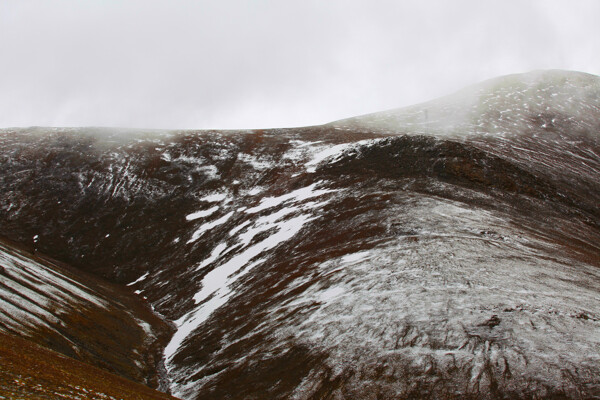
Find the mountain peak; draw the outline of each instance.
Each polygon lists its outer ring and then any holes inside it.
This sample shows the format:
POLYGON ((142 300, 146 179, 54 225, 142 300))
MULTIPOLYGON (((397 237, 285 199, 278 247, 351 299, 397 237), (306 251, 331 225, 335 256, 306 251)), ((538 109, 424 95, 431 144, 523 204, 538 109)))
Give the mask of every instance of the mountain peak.
POLYGON ((414 134, 430 134, 458 138, 468 135, 509 135, 519 132, 528 132, 537 128, 536 122, 540 122, 544 128, 552 124, 566 123, 565 129, 590 132, 597 132, 598 123, 597 114, 600 109, 600 77, 586 73, 560 70, 541 70, 527 73, 509 75, 491 79, 464 89, 456 93, 435 100, 409 107, 379 112, 333 122, 332 126, 342 129, 366 129, 380 132, 414 134))

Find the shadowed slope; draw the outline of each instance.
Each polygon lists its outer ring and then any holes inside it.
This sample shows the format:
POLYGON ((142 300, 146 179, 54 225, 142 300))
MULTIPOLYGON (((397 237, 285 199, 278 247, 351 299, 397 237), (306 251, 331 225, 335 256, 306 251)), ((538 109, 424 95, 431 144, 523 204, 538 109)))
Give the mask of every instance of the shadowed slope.
POLYGON ((160 376, 159 369, 162 362, 161 348, 169 335, 171 328, 154 314, 136 297, 115 285, 110 284, 42 256, 32 254, 4 241, 0 241, 0 331, 16 335, 75 359, 82 361, 137 382, 166 389, 164 378, 160 376))

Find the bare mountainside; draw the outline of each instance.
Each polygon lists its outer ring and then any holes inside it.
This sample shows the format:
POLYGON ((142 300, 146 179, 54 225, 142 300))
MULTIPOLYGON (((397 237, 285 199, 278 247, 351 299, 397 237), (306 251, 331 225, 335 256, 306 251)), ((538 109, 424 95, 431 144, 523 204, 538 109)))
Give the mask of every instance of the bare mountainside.
POLYGON ((581 398, 600 398, 600 77, 575 72, 544 71, 498 78, 432 102, 313 127, 247 131, 146 131, 88 128, 19 128, 0 131, 0 232, 4 237, 134 293, 175 329, 163 352, 172 394, 185 399, 226 399, 581 398))

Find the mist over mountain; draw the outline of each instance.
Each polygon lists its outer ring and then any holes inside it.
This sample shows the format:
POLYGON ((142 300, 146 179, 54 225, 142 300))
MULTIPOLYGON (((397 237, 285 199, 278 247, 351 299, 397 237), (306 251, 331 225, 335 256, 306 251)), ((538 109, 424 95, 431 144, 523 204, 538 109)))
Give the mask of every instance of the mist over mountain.
MULTIPOLYGON (((0 130, 0 305, 0 331, 133 381, 188 399, 216 399, 597 398, 600 392, 600 77, 570 71, 538 71, 497 78, 430 102, 311 127, 244 131, 177 131, 94 128, 17 128, 0 130)), ((0 371, 0 394, 35 397, 47 381, 15 364, 14 370, 0 371), (15 373, 31 377, 30 383, 15 384, 15 373)), ((72 398, 83 393, 80 386, 60 392, 72 398)))

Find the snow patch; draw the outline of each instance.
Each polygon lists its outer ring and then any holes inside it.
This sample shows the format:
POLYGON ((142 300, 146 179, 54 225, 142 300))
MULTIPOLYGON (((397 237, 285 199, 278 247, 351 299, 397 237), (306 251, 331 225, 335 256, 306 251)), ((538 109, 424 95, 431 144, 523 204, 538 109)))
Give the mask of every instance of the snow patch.
POLYGON ((147 272, 134 281, 126 285, 128 286, 132 286, 144 280, 148 277, 149 273, 150 272, 147 272))
POLYGON ((217 202, 225 200, 227 197, 227 193, 215 193, 203 197, 200 199, 201 201, 210 202, 217 202))
POLYGON ((203 210, 192 213, 186 216, 186 220, 188 221, 192 221, 197 219, 200 218, 206 217, 211 215, 219 209, 219 206, 213 206, 213 207, 207 210, 203 210))
POLYGON ((245 212, 250 214, 257 213, 264 210, 275 207, 290 200, 298 202, 311 198, 334 192, 334 190, 327 189, 315 190, 316 186, 321 182, 318 182, 311 185, 281 196, 263 198, 258 206, 246 210, 245 212))

